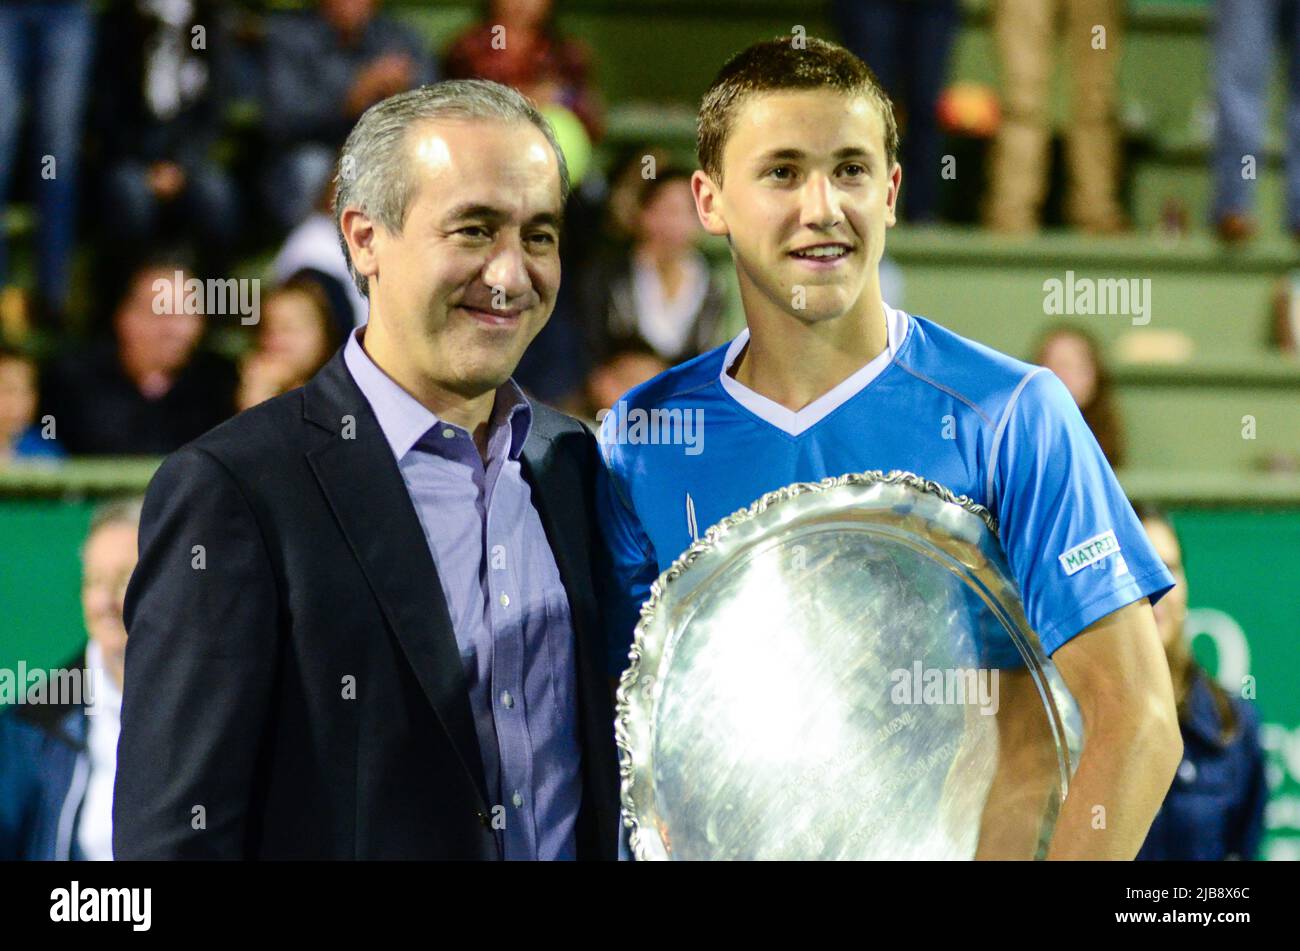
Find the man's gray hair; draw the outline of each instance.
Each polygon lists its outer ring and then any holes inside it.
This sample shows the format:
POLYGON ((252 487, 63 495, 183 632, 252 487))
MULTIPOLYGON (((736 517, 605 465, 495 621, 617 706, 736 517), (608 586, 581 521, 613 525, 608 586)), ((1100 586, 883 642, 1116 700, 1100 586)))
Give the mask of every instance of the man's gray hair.
POLYGON ((475 119, 530 123, 543 133, 557 157, 562 201, 567 201, 570 186, 566 161, 551 125, 528 99, 512 88, 487 80, 449 80, 412 89, 377 102, 364 112, 348 136, 339 160, 335 181, 337 187, 333 209, 338 235, 351 276, 359 291, 368 298, 368 279, 356 271, 340 224, 344 209, 355 207, 393 234, 400 234, 414 189, 405 148, 407 130, 417 122, 442 119, 475 119))

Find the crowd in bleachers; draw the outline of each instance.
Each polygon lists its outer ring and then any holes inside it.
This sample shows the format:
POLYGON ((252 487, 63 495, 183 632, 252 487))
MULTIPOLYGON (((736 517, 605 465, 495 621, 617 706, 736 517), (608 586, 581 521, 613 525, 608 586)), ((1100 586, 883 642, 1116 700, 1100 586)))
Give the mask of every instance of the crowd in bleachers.
MULTIPOLYGON (((736 334, 742 321, 732 275, 703 254, 689 187, 689 164, 651 141, 589 163, 577 156, 602 145, 608 111, 593 77, 594 50, 562 32, 551 0, 495 0, 444 48, 436 49, 376 0, 219 4, 204 0, 15 0, 0 11, 0 202, 32 213, 0 217, 0 459, 169 452, 240 408, 301 383, 368 311, 340 252, 332 211, 333 180, 344 136, 367 106, 398 91, 440 78, 485 77, 514 85, 545 106, 581 175, 567 211, 563 284, 554 317, 520 365, 518 379, 534 396, 589 418, 635 384, 736 334), (155 287, 176 301, 190 279, 246 273, 252 268, 272 278, 258 329, 212 314, 157 315, 155 287)), ((1087 233, 1111 233, 1132 227, 1118 198, 1116 80, 1123 16, 1119 0, 1019 0, 993 6, 992 31, 1003 77, 1000 124, 983 128, 952 101, 951 54, 963 14, 958 1, 836 0, 828 11, 841 40, 874 67, 898 108, 904 131, 902 217, 916 225, 940 221, 944 135, 965 128, 990 137, 983 223, 994 232, 1023 233, 1040 228, 1049 175, 1048 85, 1057 46, 1072 63, 1072 116, 1067 131, 1067 222, 1087 233)), ((1223 1, 1214 34, 1222 133, 1215 154, 1214 225, 1226 241, 1253 235, 1252 181, 1241 176, 1239 156, 1259 147, 1266 58, 1246 55, 1279 28, 1260 11, 1274 6, 1223 1)), ((1105 406, 1088 415, 1118 463, 1119 423, 1097 347, 1077 332, 1047 340, 1037 356, 1061 372, 1085 350, 1105 406)), ((902 305, 899 274, 887 259, 882 266, 885 297, 902 305)), ((1292 340, 1287 300, 1278 308, 1278 346, 1292 340)), ((1079 386, 1080 406, 1093 400, 1090 385, 1079 386)))

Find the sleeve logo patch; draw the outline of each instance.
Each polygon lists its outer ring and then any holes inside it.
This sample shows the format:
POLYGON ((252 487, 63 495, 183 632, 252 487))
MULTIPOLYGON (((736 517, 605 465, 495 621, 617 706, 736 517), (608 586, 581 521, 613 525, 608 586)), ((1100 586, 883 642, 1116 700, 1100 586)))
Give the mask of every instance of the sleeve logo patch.
POLYGON ((1109 530, 1074 547, 1058 556, 1061 564, 1067 576, 1071 576, 1084 568, 1120 551, 1120 547, 1113 530, 1109 530))

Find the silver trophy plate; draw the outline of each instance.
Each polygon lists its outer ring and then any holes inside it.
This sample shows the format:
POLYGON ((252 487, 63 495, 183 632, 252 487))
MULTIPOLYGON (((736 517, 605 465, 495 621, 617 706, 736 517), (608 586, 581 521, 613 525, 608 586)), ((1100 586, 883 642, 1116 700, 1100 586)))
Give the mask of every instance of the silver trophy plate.
POLYGON ((877 471, 787 486, 713 526, 656 581, 645 604, 618 692, 616 732, 620 755, 622 811, 636 859, 947 859, 1042 858, 1081 749, 1078 708, 1027 622, 988 510, 912 473, 877 471))

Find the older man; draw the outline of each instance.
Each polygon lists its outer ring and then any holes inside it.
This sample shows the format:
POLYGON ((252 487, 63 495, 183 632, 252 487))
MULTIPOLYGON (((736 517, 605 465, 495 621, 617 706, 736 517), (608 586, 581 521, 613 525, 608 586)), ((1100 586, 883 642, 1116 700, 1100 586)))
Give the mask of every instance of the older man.
POLYGON ((56 688, 53 674, 43 702, 16 704, 0 712, 0 860, 112 860, 112 805, 126 633, 122 618, 124 589, 136 563, 140 499, 106 501, 93 513, 81 554, 81 605, 88 638, 81 656, 59 673, 58 685, 68 684, 67 692, 56 688), (81 672, 74 678, 64 679, 73 670, 81 672))
POLYGON ((617 840, 616 768, 592 564, 594 441, 579 423, 528 401, 509 378, 524 350, 549 317, 559 283, 558 226, 568 186, 563 157, 547 124, 521 95, 493 83, 466 81, 422 87, 377 103, 358 120, 341 157, 335 215, 355 279, 370 301, 370 320, 308 385, 248 411, 168 458, 149 488, 141 528, 141 559, 127 596, 128 652, 113 830, 117 858, 614 858, 617 840))

